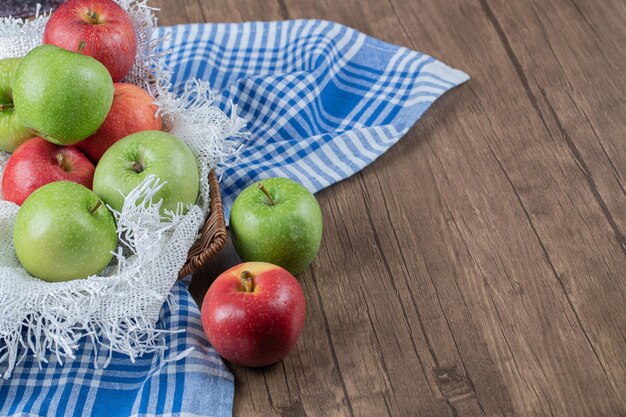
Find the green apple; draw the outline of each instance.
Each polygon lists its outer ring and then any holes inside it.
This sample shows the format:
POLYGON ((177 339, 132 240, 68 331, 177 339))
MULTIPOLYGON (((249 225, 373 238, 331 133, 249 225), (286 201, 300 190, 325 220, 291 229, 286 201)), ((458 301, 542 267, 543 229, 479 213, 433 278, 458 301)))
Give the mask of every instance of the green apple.
POLYGON ((113 83, 110 74, 104 66, 92 57, 69 51, 50 45, 42 45, 33 49, 22 59, 15 72, 13 83, 13 98, 16 111, 23 123, 39 136, 57 145, 69 145, 80 141, 94 134, 105 119, 111 107, 114 93, 113 83))
POLYGON ((21 60, 21 58, 9 58, 5 59, 0 59, 0 106, 6 107, 11 106, 13 102, 12 85, 13 75, 17 67, 21 60))
POLYGON ((238 195, 232 207, 230 217, 230 228, 236 250, 240 257, 247 262, 251 261, 271 263, 282 267, 294 275, 299 274, 313 261, 320 247, 323 225, 320 207, 315 198, 303 185, 286 178, 272 178, 255 183, 248 187, 238 195))
POLYGON ((20 145, 34 136, 20 121, 19 117, 15 111, 13 103, 13 96, 12 92, 14 72, 22 58, 9 58, 0 60, 0 150, 7 152, 13 152, 20 145))
POLYGON ((0 59, 0 106, 7 107, 13 104, 13 75, 22 58, 7 58, 5 59, 0 59))
POLYGON ((98 163, 94 176, 93 187, 94 192, 115 210, 121 211, 124 203, 124 198, 144 180, 148 175, 154 175, 166 183, 153 198, 154 203, 162 200, 161 213, 165 214, 165 210, 176 212, 179 204, 185 213, 188 205, 196 203, 199 190, 199 173, 196 158, 189 148, 180 140, 171 134, 159 131, 143 131, 128 136, 112 145, 105 153, 98 163))
POLYGON ((58 282, 84 278, 98 273, 112 260, 112 252, 117 248, 117 236, 115 223, 112 214, 95 194, 84 186, 71 182, 62 181, 48 184, 40 188, 29 196, 18 211, 13 230, 13 241, 16 253, 24 268, 33 276, 51 282, 58 282))

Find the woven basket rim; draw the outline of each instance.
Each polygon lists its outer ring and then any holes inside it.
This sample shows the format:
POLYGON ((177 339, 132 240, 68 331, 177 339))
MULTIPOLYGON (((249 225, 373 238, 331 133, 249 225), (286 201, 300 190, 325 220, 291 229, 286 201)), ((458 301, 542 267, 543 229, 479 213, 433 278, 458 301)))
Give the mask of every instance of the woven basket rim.
POLYGON ((187 262, 179 273, 178 280, 198 270, 212 257, 223 248, 227 238, 227 231, 219 181, 216 172, 212 169, 208 175, 210 194, 210 209, 209 214, 202 228, 198 238, 188 252, 187 262))

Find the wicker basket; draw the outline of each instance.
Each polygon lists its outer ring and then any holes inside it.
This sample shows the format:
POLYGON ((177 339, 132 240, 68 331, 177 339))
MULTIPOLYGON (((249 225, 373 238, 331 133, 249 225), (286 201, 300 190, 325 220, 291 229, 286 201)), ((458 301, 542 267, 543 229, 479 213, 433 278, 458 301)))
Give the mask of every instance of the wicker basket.
POLYGON ((227 232, 219 182, 215 171, 211 170, 209 174, 210 200, 210 210, 208 218, 203 226, 199 237, 189 251, 187 261, 185 265, 178 274, 180 279, 192 273, 200 268, 214 255, 223 248, 227 238, 227 232))

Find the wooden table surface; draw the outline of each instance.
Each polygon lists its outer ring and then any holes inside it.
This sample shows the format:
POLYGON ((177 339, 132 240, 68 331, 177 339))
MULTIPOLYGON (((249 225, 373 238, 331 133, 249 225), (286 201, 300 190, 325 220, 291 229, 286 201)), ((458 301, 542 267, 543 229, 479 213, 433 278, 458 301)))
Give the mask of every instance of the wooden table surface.
MULTIPOLYGON (((160 0, 160 24, 311 18, 335 20, 378 38, 425 52, 469 73, 472 80, 442 97, 395 147, 364 171, 318 194, 325 221, 324 239, 316 262, 299 277, 309 304, 306 326, 296 349, 281 363, 268 369, 252 370, 232 366, 236 379, 235 416, 626 416, 626 258, 626 3, 622 0, 228 0, 160 0)), ((199 301, 213 278, 239 260, 231 244, 195 278, 192 290, 199 301)))

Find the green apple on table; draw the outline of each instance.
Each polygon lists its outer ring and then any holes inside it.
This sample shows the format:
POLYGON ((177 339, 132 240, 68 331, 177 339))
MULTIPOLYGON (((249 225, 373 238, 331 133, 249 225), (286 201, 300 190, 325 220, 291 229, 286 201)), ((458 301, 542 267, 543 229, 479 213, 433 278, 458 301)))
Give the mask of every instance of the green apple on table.
POLYGON ((232 207, 230 217, 230 228, 236 251, 244 261, 266 262, 283 267, 294 275, 301 273, 314 259, 320 247, 323 227, 321 209, 315 198, 303 185, 286 178, 270 178, 256 183, 248 187, 239 194, 232 207))
POLYGON ((38 136, 58 145, 71 145, 93 135, 106 118, 112 104, 114 92, 113 81, 107 69, 99 62, 92 57, 69 51, 50 45, 41 45, 31 50, 22 60, 15 71, 13 82, 13 98, 15 109, 22 123, 38 136))
POLYGON ((38 189, 23 203, 14 222, 13 241, 16 253, 24 268, 33 276, 51 282, 58 282, 84 278, 98 273, 112 260, 112 252, 117 248, 117 236, 115 223, 112 214, 95 194, 84 186, 72 182, 62 181, 48 184, 38 189))
POLYGON ((93 187, 94 192, 115 210, 121 211, 124 203, 124 198, 148 176, 152 174, 159 178, 165 184, 153 198, 155 203, 162 199, 161 213, 165 214, 165 210, 176 212, 179 206, 183 209, 183 213, 187 211, 187 206, 196 203, 199 190, 199 173, 196 158, 188 147, 180 140, 171 134, 160 131, 143 131, 128 136, 117 142, 108 149, 98 163, 94 176, 93 187))
POLYGON ((0 151, 13 152, 20 145, 34 136, 21 122, 14 108, 13 101, 13 76, 16 69, 22 58, 8 58, 0 60, 0 151))

